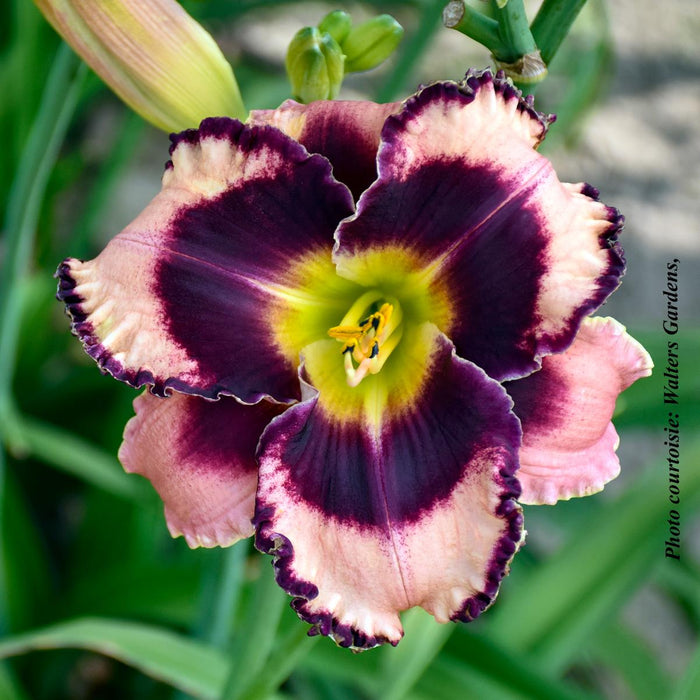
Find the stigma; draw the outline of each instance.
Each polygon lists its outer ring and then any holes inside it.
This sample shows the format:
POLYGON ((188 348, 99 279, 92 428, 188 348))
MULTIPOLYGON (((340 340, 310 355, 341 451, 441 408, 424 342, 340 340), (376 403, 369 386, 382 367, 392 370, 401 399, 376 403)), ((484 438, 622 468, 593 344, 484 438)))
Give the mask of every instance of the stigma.
POLYGON ((348 386, 355 387, 367 376, 379 372, 399 342, 402 334, 402 315, 400 306, 397 300, 384 300, 381 292, 373 291, 364 294, 354 303, 339 325, 329 329, 328 334, 343 343, 341 352, 344 358, 344 367, 348 386))

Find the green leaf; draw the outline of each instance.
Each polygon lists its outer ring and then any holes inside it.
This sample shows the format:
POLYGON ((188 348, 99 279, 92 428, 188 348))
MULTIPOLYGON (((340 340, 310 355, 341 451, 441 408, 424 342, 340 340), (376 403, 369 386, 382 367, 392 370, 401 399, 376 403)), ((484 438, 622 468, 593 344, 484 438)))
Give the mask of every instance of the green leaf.
POLYGON ((27 696, 15 680, 9 668, 4 663, 0 665, 0 697, 4 700, 29 700, 27 696))
POLYGON ((24 495, 10 472, 5 479, 5 505, 2 511, 0 521, 0 535, 2 542, 0 553, 3 557, 1 564, 4 571, 4 581, 0 581, 3 599, 6 597, 7 611, 0 619, 1 633, 7 633, 6 625, 10 629, 35 625, 45 610, 44 603, 51 595, 51 581, 49 560, 39 532, 27 505, 24 495))
MULTIPOLYGON (((513 649, 536 652, 538 657, 552 667, 561 668, 567 664, 600 624, 604 623, 620 604, 648 579, 655 563, 663 561, 663 542, 667 527, 669 505, 664 493, 665 462, 657 462, 637 483, 603 511, 593 514, 557 554, 537 569, 524 585, 509 591, 492 611, 489 623, 494 638, 513 649)), ((700 489, 700 469, 687 469, 683 474, 683 499, 687 504, 700 489)), ((696 441, 686 445, 683 451, 683 462, 689 466, 700 462, 700 443, 696 441)), ((558 512, 562 517, 566 510, 561 503, 558 512)))
POLYGON ((244 688, 244 692, 239 696, 248 700, 263 700, 270 697, 285 681, 301 661, 315 646, 322 639, 318 636, 312 638, 308 637, 306 626, 297 622, 294 627, 278 640, 264 667, 255 680, 244 688))
POLYGON ((254 586, 253 596, 248 605, 247 613, 235 637, 231 654, 231 664, 222 700, 241 700, 247 697, 247 691, 257 677, 275 646, 277 631, 284 604, 289 599, 276 583, 273 567, 264 566, 254 586))
POLYGON ((635 635, 628 628, 616 623, 602 626, 596 636, 590 652, 594 658, 619 672, 625 680, 637 700, 657 700, 670 697, 671 684, 668 676, 658 663, 657 656, 635 635))
POLYGON ((347 649, 338 648, 330 642, 326 641, 316 647, 313 654, 309 655, 302 660, 301 665, 305 672, 316 677, 325 678, 332 684, 342 683, 360 690, 362 695, 371 697, 377 685, 376 680, 379 676, 378 666, 379 656, 375 651, 370 651, 357 655, 348 654, 347 649))
POLYGON ((80 577, 62 597, 63 603, 62 609, 67 616, 98 615, 103 616, 132 617, 166 622, 172 624, 189 625, 195 610, 194 594, 201 574, 193 562, 187 564, 166 562, 162 560, 139 565, 112 557, 106 564, 95 561, 86 562, 88 566, 80 570, 80 577))
POLYGON ((168 630, 131 622, 97 618, 86 618, 66 622, 53 626, 14 636, 0 642, 0 657, 4 658, 42 649, 78 648, 97 652, 126 663, 150 676, 201 698, 218 698, 226 676, 227 666, 226 659, 222 652, 202 643, 194 641, 168 630))
POLYGON ((530 700, 592 700, 594 696, 571 687, 566 683, 551 678, 540 670, 540 664, 512 653, 483 637, 465 631, 462 640, 466 652, 459 659, 446 652, 437 657, 417 686, 417 690, 425 689, 443 698, 482 697, 497 700, 501 698, 526 698, 530 700), (471 695, 466 694, 467 689, 472 691, 471 695))
POLYGON ((664 696, 672 698, 670 700, 696 700, 700 695, 700 644, 698 644, 695 651, 688 664, 684 675, 679 682, 672 696, 664 696))
POLYGON ((434 618, 420 608, 414 608, 403 615, 405 636, 400 645, 395 648, 386 646, 379 651, 383 657, 380 662, 381 670, 379 675, 381 681, 378 687, 377 697, 387 700, 399 700, 411 689, 433 660, 455 629, 454 625, 438 625, 434 618))
POLYGON ((147 494, 144 482, 126 474, 116 459, 85 440, 68 431, 32 418, 15 414, 12 426, 12 434, 8 436, 8 442, 17 444, 20 452, 26 451, 25 456, 34 456, 94 486, 121 498, 134 499, 142 498, 147 494))

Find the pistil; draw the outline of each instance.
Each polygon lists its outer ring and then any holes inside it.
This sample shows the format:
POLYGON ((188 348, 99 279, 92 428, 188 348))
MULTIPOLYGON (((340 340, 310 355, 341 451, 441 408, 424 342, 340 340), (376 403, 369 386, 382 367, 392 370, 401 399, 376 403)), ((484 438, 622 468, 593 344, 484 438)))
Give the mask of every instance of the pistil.
POLYGON ((328 332, 331 337, 343 342, 344 364, 348 386, 355 387, 369 374, 377 374, 400 341, 403 330, 401 308, 397 300, 392 298, 383 302, 384 295, 377 290, 372 290, 359 297, 346 314, 339 325, 331 328, 328 332))

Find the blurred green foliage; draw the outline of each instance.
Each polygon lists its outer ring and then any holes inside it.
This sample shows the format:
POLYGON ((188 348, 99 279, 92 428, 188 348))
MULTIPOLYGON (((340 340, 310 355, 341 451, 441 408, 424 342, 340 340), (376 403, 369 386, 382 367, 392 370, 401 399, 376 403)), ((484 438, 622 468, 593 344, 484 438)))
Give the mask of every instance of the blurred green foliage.
MULTIPOLYGON (((700 567, 688 556, 678 562, 664 559, 666 474, 661 451, 663 418, 661 371, 623 395, 617 422, 625 439, 656 440, 647 464, 624 464, 629 486, 598 497, 525 512, 534 539, 516 558, 496 606, 472 625, 439 625, 419 609, 405 615, 406 636, 400 645, 355 656, 326 640, 310 639, 273 582, 268 559, 254 554, 245 542, 227 550, 192 550, 167 535, 160 502, 144 481, 124 474, 115 457, 135 392, 99 374, 68 331, 68 322, 54 299, 53 270, 65 255, 92 256, 104 245, 94 231, 112 211, 108 205, 150 140, 165 141, 115 100, 95 77, 84 72, 30 2, 15 0, 0 5, 0 125, 4 138, 0 172, 3 274, 0 422, 0 635, 0 699, 165 698, 299 698, 305 700, 595 699, 691 700, 700 696, 700 648, 683 667, 671 667, 647 629, 649 604, 665 610, 668 640, 679 634, 696 640, 700 623, 700 567)), ((542 90, 545 109, 565 112, 559 133, 566 137, 599 93, 611 46, 603 15, 595 17, 560 53, 542 90), (581 45, 594 48, 579 61, 581 45)), ((393 63, 371 86, 374 98, 388 101, 408 92, 416 83, 416 70, 440 27, 441 0, 364 4, 400 16, 408 34, 393 63)), ((283 67, 243 51, 231 57, 249 107, 273 107, 288 95, 283 67)), ((684 427, 700 425, 700 334, 685 330, 680 338, 684 354, 682 399, 684 427)), ((227 2, 190 2, 187 9, 221 34, 260 8, 285 4, 274 0, 227 2)), ((699 442, 683 442, 683 523, 700 501, 699 442)), ((655 330, 635 333, 663 367, 666 340, 655 330)))

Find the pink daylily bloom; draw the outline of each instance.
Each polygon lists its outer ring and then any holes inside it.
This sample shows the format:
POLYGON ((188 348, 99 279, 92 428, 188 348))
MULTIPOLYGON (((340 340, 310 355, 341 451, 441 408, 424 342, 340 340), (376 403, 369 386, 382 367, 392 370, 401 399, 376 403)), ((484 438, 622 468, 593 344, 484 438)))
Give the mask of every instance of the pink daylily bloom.
POLYGON ((618 285, 625 263, 617 239, 623 220, 589 185, 560 183, 550 163, 536 152, 551 120, 535 111, 506 80, 487 71, 425 87, 402 104, 323 102, 252 113, 249 125, 225 118, 205 119, 198 129, 174 135, 161 191, 143 213, 90 262, 68 259, 59 267, 59 293, 73 320, 73 330, 102 369, 135 387, 151 388, 135 400, 136 416, 128 423, 119 456, 126 469, 148 477, 163 499, 169 530, 194 546, 224 546, 255 533, 256 547, 273 556, 278 583, 294 597, 293 608, 317 632, 356 650, 401 640, 400 611, 420 605, 441 621, 471 621, 492 603, 523 536, 520 480, 525 503, 547 502, 592 493, 617 474, 616 436, 610 422, 617 394, 652 367, 647 353, 613 320, 588 318, 618 285))

